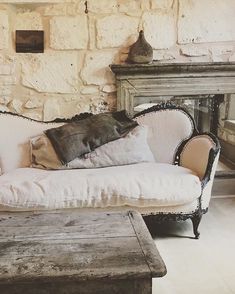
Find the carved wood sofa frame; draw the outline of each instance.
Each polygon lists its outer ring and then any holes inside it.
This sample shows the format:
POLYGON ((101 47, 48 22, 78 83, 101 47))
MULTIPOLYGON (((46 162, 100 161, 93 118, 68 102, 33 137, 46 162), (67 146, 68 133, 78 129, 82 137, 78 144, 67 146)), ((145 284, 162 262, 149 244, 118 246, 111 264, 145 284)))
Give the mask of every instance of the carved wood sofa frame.
POLYGON ((213 166, 214 168, 218 165, 215 162, 216 158, 218 159, 220 151, 220 144, 218 138, 212 134, 208 132, 200 133, 197 128, 194 119, 188 112, 185 108, 175 105, 170 102, 162 103, 149 108, 139 113, 134 116, 136 118, 140 117, 148 113, 153 112, 160 111, 168 109, 177 109, 183 111, 190 119, 192 121, 194 130, 190 138, 183 140, 176 150, 174 161, 174 165, 181 165, 181 159, 182 153, 188 143, 192 142, 192 140, 199 138, 202 136, 206 136, 211 139, 214 144, 214 148, 211 148, 209 152, 208 160, 205 172, 201 180, 202 191, 201 195, 198 199, 198 203, 197 208, 194 212, 190 213, 153 213, 146 215, 142 215, 146 223, 150 228, 156 223, 162 223, 168 221, 184 221, 188 219, 191 219, 193 226, 193 230, 195 237, 195 239, 199 239, 200 233, 198 229, 200 223, 203 215, 208 211, 208 207, 203 209, 202 204, 202 200, 203 192, 205 188, 207 183, 211 180, 213 181, 215 170, 213 173, 213 166))

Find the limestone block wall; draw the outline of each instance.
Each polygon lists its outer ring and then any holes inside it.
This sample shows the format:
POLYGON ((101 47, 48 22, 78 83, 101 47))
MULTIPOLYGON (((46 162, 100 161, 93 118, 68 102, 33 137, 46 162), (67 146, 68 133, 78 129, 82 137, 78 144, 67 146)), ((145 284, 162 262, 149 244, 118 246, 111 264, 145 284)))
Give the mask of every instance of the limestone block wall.
POLYGON ((137 39, 139 29, 144 29, 146 38, 154 49, 154 59, 160 62, 235 61, 235 0, 87 0, 0 0, 0 110, 15 112, 38 120, 51 120, 57 117, 69 117, 79 112, 90 111, 95 113, 115 109, 116 105, 116 94, 115 79, 109 68, 109 64, 126 62, 129 46, 137 39), (45 52, 41 54, 27 54, 15 52, 15 30, 45 30, 45 52))

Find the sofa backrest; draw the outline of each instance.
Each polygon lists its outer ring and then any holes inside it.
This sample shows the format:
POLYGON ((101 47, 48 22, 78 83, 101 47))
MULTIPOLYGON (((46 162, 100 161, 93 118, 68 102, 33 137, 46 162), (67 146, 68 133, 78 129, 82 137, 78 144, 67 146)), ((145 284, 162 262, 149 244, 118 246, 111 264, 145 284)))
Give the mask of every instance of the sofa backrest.
MULTIPOLYGON (((148 136, 148 142, 151 149, 157 162, 166 163, 173 163, 177 147, 181 144, 182 141, 190 137, 193 133, 195 128, 193 118, 181 109, 175 108, 170 108, 155 106, 138 114, 135 118, 140 125, 148 125, 149 129, 148 136)), ((4 173, 20 167, 30 167, 30 154, 29 139, 39 135, 47 129, 60 126, 65 123, 66 120, 59 122, 40 122, 17 115, 0 111, 0 167, 4 173)))
POLYGON ((36 136, 40 135, 44 130, 57 126, 62 125, 62 123, 51 123, 39 122, 19 116, 8 113, 0 112, 0 162, 1 172, 4 173, 19 167, 26 167, 30 166, 30 160, 29 139, 36 136))
POLYGON ((193 119, 184 109, 171 106, 164 105, 157 105, 143 111, 137 114, 135 118, 140 125, 148 125, 148 143, 153 154, 155 158, 156 162, 163 163, 168 163, 173 164, 178 146, 185 140, 191 137, 195 131, 195 124, 193 119))

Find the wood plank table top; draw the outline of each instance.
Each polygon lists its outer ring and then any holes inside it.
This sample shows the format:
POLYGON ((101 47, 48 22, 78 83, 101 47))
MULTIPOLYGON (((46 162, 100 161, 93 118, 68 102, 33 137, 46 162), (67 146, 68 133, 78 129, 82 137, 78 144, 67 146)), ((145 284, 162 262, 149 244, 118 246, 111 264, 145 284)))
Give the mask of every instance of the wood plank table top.
POLYGON ((13 284, 42 283, 66 283, 99 280, 145 279, 164 276, 166 272, 166 268, 162 259, 140 214, 134 211, 126 212, 100 212, 84 213, 76 211, 35 212, 0 213, 0 286, 13 284))

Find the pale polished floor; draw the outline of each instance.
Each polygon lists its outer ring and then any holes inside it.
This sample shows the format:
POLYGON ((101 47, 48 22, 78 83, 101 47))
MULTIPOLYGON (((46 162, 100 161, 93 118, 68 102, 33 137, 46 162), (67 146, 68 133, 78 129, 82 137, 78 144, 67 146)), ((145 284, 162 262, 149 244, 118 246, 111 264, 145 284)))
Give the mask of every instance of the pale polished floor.
POLYGON ((191 222, 177 223, 168 224, 157 228, 155 239, 156 244, 166 264, 168 272, 166 276, 153 281, 153 294, 172 294, 230 294, 235 293, 235 197, 229 198, 219 198, 211 200, 209 212, 203 218, 200 227, 201 236, 199 240, 188 238, 193 236, 191 222), (161 232, 168 232, 166 234, 161 232))

